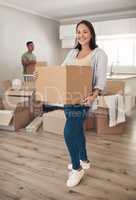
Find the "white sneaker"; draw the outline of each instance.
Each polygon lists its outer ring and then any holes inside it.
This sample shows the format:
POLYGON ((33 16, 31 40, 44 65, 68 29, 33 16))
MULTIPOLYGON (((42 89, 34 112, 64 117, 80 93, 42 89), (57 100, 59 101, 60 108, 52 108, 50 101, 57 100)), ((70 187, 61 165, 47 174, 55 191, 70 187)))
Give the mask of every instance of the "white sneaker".
POLYGON ((85 169, 85 170, 90 168, 90 161, 87 162, 85 161, 80 160, 80 164, 83 169, 85 169))
POLYGON ((84 175, 84 173, 85 173, 83 169, 79 170, 81 171, 77 170, 72 170, 72 172, 70 176, 67 181, 67 186, 69 187, 73 187, 79 184, 84 175))
MULTIPOLYGON (((80 160, 80 164, 83 169, 85 169, 85 170, 90 168, 90 162, 87 162, 80 160)), ((72 170, 73 168, 71 163, 69 164, 68 165, 68 170, 72 170)))

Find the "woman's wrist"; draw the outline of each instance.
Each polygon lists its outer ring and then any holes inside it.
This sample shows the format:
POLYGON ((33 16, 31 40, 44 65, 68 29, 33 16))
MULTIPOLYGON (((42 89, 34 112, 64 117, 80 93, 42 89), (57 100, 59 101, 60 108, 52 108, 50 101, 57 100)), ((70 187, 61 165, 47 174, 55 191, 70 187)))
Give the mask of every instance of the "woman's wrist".
POLYGON ((98 96, 99 94, 99 89, 95 89, 94 91, 89 92, 89 96, 95 100, 98 96))
POLYGON ((94 100, 96 99, 98 95, 97 94, 93 94, 92 96, 94 100))
POLYGON ((98 98, 97 97, 99 94, 99 90, 98 89, 94 91, 92 95, 94 98, 98 98))

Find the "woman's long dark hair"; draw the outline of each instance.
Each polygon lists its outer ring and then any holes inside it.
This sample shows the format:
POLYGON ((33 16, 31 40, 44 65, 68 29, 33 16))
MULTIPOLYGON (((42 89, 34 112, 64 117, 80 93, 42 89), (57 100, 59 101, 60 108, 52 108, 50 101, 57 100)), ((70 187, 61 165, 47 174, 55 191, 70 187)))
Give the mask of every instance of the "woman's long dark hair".
MULTIPOLYGON (((80 24, 83 24, 87 26, 90 32, 92 37, 90 41, 89 46, 91 50, 96 49, 94 48, 98 47, 96 43, 96 36, 95 31, 93 26, 90 22, 86 20, 83 20, 79 22, 76 27, 76 32, 78 27, 80 24)), ((78 43, 75 47, 76 50, 77 48, 80 52, 81 48, 81 45, 78 41, 78 43)))

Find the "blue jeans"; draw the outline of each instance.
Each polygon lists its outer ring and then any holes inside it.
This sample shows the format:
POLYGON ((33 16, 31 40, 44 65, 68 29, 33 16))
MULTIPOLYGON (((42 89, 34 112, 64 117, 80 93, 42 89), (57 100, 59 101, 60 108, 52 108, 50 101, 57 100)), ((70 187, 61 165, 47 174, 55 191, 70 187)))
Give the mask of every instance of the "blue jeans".
POLYGON ((71 161, 73 168, 74 169, 76 170, 80 168, 80 160, 88 160, 87 156, 86 147, 86 142, 84 132, 84 121, 87 116, 87 114, 89 109, 90 108, 85 106, 79 105, 65 105, 64 108, 64 110, 66 118, 66 122, 64 130, 64 137, 66 145, 68 149, 70 155, 71 161))

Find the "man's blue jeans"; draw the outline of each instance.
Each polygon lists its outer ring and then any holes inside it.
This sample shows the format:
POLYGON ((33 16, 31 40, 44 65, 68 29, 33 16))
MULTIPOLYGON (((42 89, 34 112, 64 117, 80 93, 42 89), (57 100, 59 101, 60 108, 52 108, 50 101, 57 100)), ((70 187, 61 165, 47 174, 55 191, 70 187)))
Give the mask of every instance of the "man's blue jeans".
POLYGON ((64 134, 65 142, 67 146, 71 158, 71 162, 74 170, 75 169, 76 170, 80 168, 80 160, 84 160, 82 161, 88 160, 87 156, 86 147, 86 142, 84 132, 84 121, 87 116, 87 114, 89 109, 90 108, 85 106, 79 105, 65 105, 64 108, 64 110, 66 118, 66 122, 64 130, 64 134))

